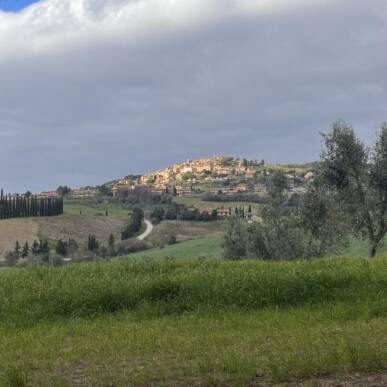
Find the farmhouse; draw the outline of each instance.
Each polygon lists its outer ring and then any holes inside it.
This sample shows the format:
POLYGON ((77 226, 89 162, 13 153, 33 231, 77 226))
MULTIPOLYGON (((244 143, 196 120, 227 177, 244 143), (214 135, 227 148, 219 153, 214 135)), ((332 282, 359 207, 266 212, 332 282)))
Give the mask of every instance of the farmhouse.
POLYGON ((39 197, 45 198, 43 197, 50 198, 54 198, 58 196, 57 191, 45 191, 38 194, 38 198, 39 197))

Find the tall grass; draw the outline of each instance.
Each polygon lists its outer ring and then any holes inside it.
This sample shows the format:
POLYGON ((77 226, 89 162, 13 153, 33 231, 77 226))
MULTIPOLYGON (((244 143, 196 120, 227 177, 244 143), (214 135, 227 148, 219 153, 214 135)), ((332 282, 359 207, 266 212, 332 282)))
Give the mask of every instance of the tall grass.
POLYGON ((62 268, 37 267, 0 272, 0 324, 10 326, 24 326, 41 321, 77 317, 90 317, 127 310, 140 310, 157 316, 174 313, 178 314, 188 311, 202 311, 233 310, 248 311, 269 308, 286 308, 304 305, 316 307, 324 304, 369 302, 373 314, 384 314, 387 310, 387 260, 381 258, 376 260, 336 258, 310 261, 269 263, 256 261, 228 262, 216 260, 146 261, 131 260, 108 263, 79 264, 62 268))

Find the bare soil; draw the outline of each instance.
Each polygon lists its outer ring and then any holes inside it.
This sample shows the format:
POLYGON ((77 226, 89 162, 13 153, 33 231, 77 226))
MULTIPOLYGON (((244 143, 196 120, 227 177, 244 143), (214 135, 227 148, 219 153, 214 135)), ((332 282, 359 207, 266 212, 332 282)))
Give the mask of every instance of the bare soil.
POLYGON ((250 387, 261 387, 265 386, 286 387, 356 387, 387 387, 387 371, 381 371, 383 372, 378 372, 366 374, 354 373, 350 375, 342 376, 330 376, 322 377, 304 381, 289 383, 276 384, 260 383, 259 381, 255 381, 251 383, 250 387))

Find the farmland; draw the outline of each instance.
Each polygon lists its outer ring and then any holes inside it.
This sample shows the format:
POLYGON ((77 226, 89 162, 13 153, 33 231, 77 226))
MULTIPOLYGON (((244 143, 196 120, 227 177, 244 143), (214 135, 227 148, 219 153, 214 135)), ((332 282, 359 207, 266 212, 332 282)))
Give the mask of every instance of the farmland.
POLYGON ((100 240, 107 240, 111 232, 118 238, 120 233, 125 226, 128 220, 128 210, 117 205, 113 204, 92 204, 76 202, 65 202, 64 215, 53 217, 9 219, 0 221, 0 257, 6 250, 12 250, 16 241, 23 242, 28 241, 30 245, 35 239, 41 238, 53 240, 73 238, 79 242, 85 242, 90 234, 94 234, 100 240), (108 216, 105 215, 108 210, 108 216))

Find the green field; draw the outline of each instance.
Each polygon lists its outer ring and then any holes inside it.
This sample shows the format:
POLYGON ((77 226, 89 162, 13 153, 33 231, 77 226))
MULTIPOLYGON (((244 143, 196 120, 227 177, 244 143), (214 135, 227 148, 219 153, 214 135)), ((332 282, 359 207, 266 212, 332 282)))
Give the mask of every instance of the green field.
POLYGON ((0 386, 76 386, 213 385, 242 386, 314 379, 344 377, 358 373, 378 372, 387 367, 387 260, 383 258, 373 260, 336 258, 302 262, 265 263, 257 261, 227 262, 216 260, 141 261, 133 260, 72 265, 64 268, 37 267, 0 272, 0 386))
POLYGON ((247 209, 250 204, 254 214, 258 214, 260 205, 256 203, 240 202, 222 202, 204 201, 199 197, 175 197, 173 200, 177 203, 186 205, 187 206, 192 206, 199 209, 204 208, 223 208, 221 207, 227 208, 231 207, 233 210, 237 206, 243 206, 247 209))
POLYGON ((206 237, 190 240, 178 243, 174 245, 165 246, 164 248, 154 248, 136 253, 130 255, 130 258, 152 258, 156 259, 169 258, 198 258, 202 257, 211 258, 219 258, 222 254, 221 243, 223 236, 220 234, 214 234, 206 237))
MULTIPOLYGON (((141 258, 145 257, 161 259, 162 258, 197 258, 201 257, 216 258, 222 257, 222 249, 221 245, 223 237, 223 233, 213 233, 206 237, 201 237, 180 242, 175 245, 166 246, 162 249, 158 248, 154 248, 141 252, 130 255, 130 257, 141 258)), ((341 254, 342 256, 355 257, 364 257, 368 255, 368 246, 367 241, 354 238, 351 238, 348 246, 344 248, 341 254)), ((387 254, 387 245, 385 244, 380 249, 377 256, 383 256, 387 254)))
POLYGON ((98 216, 105 215, 105 211, 107 210, 109 215, 116 218, 123 218, 127 219, 129 212, 128 208, 123 207, 118 204, 109 202, 110 203, 97 203, 77 201, 64 201, 64 215, 80 215, 80 211, 82 211, 82 214, 86 216, 98 216))

